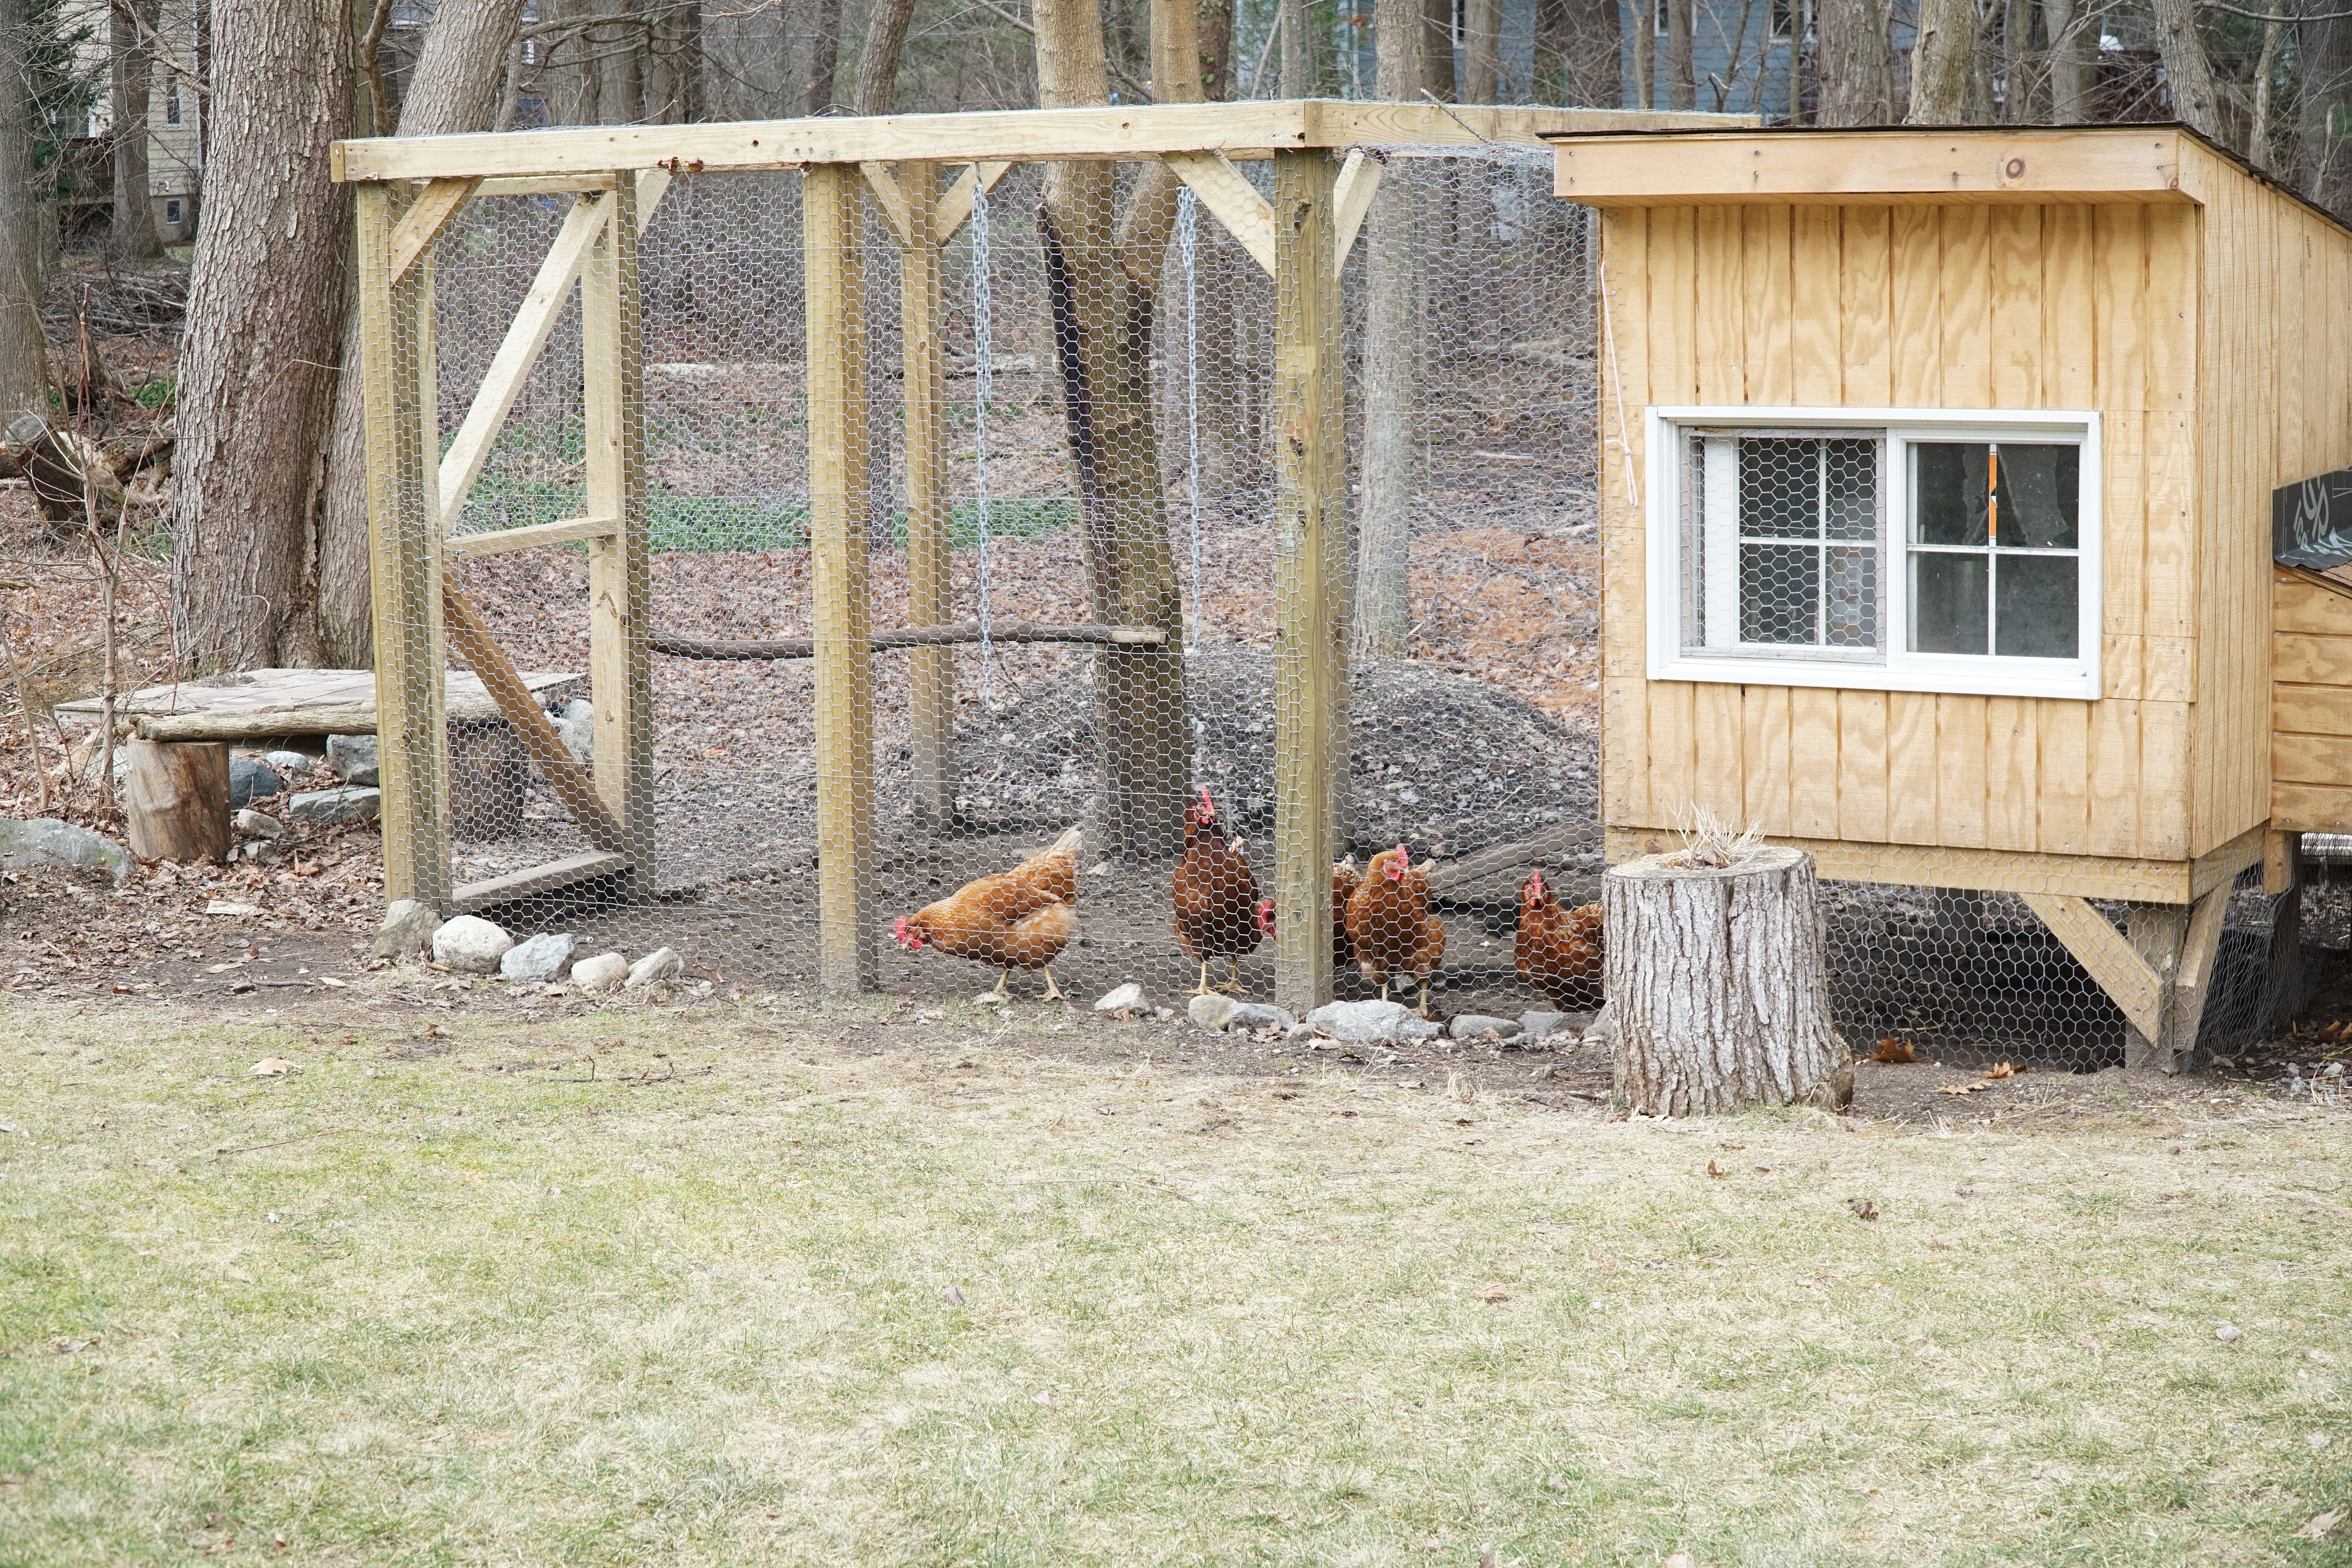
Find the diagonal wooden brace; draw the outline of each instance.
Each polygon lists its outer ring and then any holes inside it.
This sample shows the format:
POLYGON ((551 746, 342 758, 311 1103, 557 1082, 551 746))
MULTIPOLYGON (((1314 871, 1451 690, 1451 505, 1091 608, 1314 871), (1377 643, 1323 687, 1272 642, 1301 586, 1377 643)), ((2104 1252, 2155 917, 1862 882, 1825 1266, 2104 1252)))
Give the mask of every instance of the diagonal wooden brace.
POLYGON ((625 854, 623 832, 583 768, 576 762, 509 658, 491 637, 475 607, 460 590, 444 584, 445 627, 451 647, 472 667, 506 721, 514 729, 544 777, 589 840, 602 850, 625 854))
POLYGON ((2122 1011, 2133 1032, 2126 1051, 2127 1066, 2154 1066, 2167 1072, 2179 1072, 2193 1063, 2196 1039, 2210 983, 2230 890, 2226 884, 2210 891, 2193 906, 2134 906, 2128 914, 2129 933, 2121 932, 2085 900, 2078 896, 2026 892, 2020 895, 2122 1011))

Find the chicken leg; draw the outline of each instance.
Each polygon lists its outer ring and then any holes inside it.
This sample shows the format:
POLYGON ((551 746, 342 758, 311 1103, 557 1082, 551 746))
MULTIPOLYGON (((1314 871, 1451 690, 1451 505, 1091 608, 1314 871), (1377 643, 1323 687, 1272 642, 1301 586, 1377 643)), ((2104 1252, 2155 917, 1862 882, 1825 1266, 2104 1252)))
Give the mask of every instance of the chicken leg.
POLYGON ((1199 983, 1195 989, 1188 993, 1188 995, 1203 996, 1216 994, 1209 984, 1208 978, 1209 963, 1204 960, 1201 963, 1199 983))
POLYGON ((1420 984, 1420 1004, 1418 1016, 1425 1021, 1431 1018, 1429 997, 1429 981, 1427 977, 1422 977, 1420 984))
POLYGON ((1011 971, 1008 967, 1001 973, 999 982, 992 994, 996 999, 1009 1001, 1009 978, 1011 971))
POLYGON ((1240 973, 1237 957, 1229 957, 1231 974, 1229 980, 1219 989, 1237 994, 1242 993, 1245 988, 1240 973))
POLYGON ((1062 1000, 1067 1003, 1067 998, 1060 992, 1048 966, 1042 966, 1046 984, 1046 989, 1040 1000, 1062 1000))

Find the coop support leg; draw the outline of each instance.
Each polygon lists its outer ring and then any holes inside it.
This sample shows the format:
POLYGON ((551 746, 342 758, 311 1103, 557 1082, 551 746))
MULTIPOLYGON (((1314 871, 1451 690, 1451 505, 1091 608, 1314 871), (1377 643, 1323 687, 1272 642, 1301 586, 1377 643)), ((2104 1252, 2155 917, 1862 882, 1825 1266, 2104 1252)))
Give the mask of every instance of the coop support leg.
POLYGON ((874 984, 876 973, 867 864, 871 843, 872 720, 867 551, 863 523, 867 472, 860 242, 861 174, 854 164, 813 164, 804 174, 803 190, 815 712, 820 983, 830 994, 854 994, 874 984))
POLYGON ((2227 882, 2209 892, 2193 906, 2186 921, 2180 953, 2168 991, 2164 1034, 2155 1065, 2167 1073, 2187 1072, 2203 1065, 2197 1047, 2199 1033, 2211 984, 2231 889, 2227 882))
POLYGON ((1346 769, 1346 754, 1333 755, 1334 709, 1345 700, 1343 671, 1333 633, 1345 629, 1340 603, 1346 515, 1340 300, 1334 270, 1334 163, 1319 149, 1275 153, 1273 201, 1276 299, 1276 812, 1274 851, 1276 1003, 1299 1014, 1329 1001, 1333 990, 1329 868, 1334 847, 1332 769, 1346 769))
POLYGON ((2225 883, 2189 906, 2135 904, 2127 908, 2126 931, 2121 933, 2086 900, 2071 895, 2023 894, 2024 900, 2113 999, 2126 1019, 2126 1066, 2178 1073, 2196 1065, 2196 1037, 2211 980, 2230 889, 2225 883))
POLYGON ((447 834, 446 754, 438 492, 434 472, 437 445, 429 432, 435 401, 430 346, 432 269, 423 263, 394 276, 391 237, 400 212, 394 185, 364 183, 357 187, 357 237, 373 627, 386 900, 412 899, 443 909, 450 897, 452 879, 447 834))
MULTIPOLYGON (((908 513, 907 552, 909 625, 940 626, 951 619, 949 543, 950 506, 946 479, 941 331, 942 253, 933 233, 938 200, 938 167, 928 161, 899 164, 896 183, 906 222, 899 235, 904 406, 904 456, 908 513)), ((919 821, 936 831, 948 827, 952 813, 951 730, 954 653, 948 646, 917 647, 908 654, 909 743, 914 803, 919 821)))
POLYGON ((601 229, 581 275, 586 500, 589 514, 615 519, 612 532, 589 541, 590 667, 594 719, 593 766, 598 795, 621 828, 621 849, 629 858, 627 897, 647 900, 656 891, 652 781, 652 728, 648 635, 649 559, 644 516, 642 342, 638 285, 636 184, 623 179, 612 195, 614 216, 601 229))
POLYGON ((2302 959, 2300 833, 2273 834, 2264 854, 2264 891, 2278 899, 2272 919, 2268 990, 2272 1004, 2264 1032, 2284 1032, 2303 1008, 2306 996, 2305 973, 2302 959))

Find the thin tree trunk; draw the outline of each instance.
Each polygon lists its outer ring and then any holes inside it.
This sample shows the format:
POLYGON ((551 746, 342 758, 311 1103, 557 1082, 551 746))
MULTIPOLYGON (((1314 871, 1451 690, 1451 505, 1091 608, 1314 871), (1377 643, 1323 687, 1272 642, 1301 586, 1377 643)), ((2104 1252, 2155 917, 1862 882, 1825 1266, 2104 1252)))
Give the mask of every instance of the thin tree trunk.
MULTIPOLYGON (((1668 32, 1667 74, 1668 109, 1675 110, 1689 110, 1696 108, 1696 81, 1694 72, 1694 0, 1664 0, 1667 6, 1668 32)), ((1794 58, 1797 46, 1791 39, 1791 83, 1795 80, 1794 58)))
POLYGON ((2301 89, 2299 95, 2298 184, 2305 197, 2341 219, 2352 216, 2352 155, 2337 133, 2338 122, 2352 101, 2352 18, 2334 16, 2300 25, 2301 89))
POLYGON ((1501 82, 1500 36, 1503 14, 1503 0, 1464 0, 1464 101, 1475 104, 1491 104, 1499 101, 1501 82))
POLYGON ((843 0, 815 0, 809 73, 803 94, 802 114, 812 116, 825 113, 835 106, 835 79, 841 44, 843 18, 843 0))
POLYGON ((205 672, 307 661, 309 558, 306 525, 335 390, 332 374, 350 231, 348 197, 331 183, 328 148, 347 128, 353 83, 347 17, 338 0, 221 0, 216 8, 212 90, 205 104, 214 124, 181 369, 173 612, 183 659, 205 672))
POLYGON ((2082 123, 2092 116, 2098 25, 2096 7, 2090 0, 2043 0, 2043 27, 2049 49, 2048 77, 2052 121, 2057 123, 2082 123))
POLYGON ((1414 95, 1417 100, 1430 95, 1443 100, 1458 101, 1453 0, 1423 0, 1423 33, 1420 89, 1414 95))
POLYGON ((1946 125, 1963 123, 1969 119, 1973 69, 1980 27, 1976 0, 1919 0, 1918 24, 1913 57, 1911 100, 1906 120, 1910 124, 1946 125))
POLYGON ((136 265, 161 254, 149 187, 149 119, 153 82, 153 56, 150 39, 160 18, 160 0, 118 0, 110 12, 110 46, 113 62, 110 90, 113 195, 109 249, 117 260, 136 265))
POLYGON ((1655 53, 1655 20, 1657 10, 1666 0, 1637 0, 1634 17, 1635 32, 1633 46, 1634 92, 1636 107, 1645 110, 1654 108, 1656 67, 1655 53))
POLYGON ((1534 80, 1531 95, 1535 101, 1580 106, 1616 107, 1622 101, 1622 20, 1616 0, 1536 0, 1534 21, 1534 80))
POLYGON ((597 50, 602 79, 600 89, 603 112, 606 123, 640 123, 645 119, 645 71, 647 49, 647 25, 639 11, 638 0, 615 0, 616 22, 605 30, 597 50))
POLYGON ((2263 41, 2257 63, 2251 116, 2245 156, 2252 167, 2268 174, 2274 168, 2275 153, 2273 145, 2273 79, 2284 30, 2284 21, 2275 16, 2264 24, 2263 41))
MULTIPOLYGON (((1353 620, 1356 649, 1368 656, 1402 658, 1408 653, 1411 619, 1408 562, 1412 484, 1417 312, 1414 308, 1416 216, 1415 188, 1409 167, 1395 167, 1378 190, 1360 241, 1366 248, 1366 322, 1363 343, 1361 483, 1353 620)), ((1376 93, 1385 101, 1418 100, 1423 83, 1424 30, 1418 26, 1420 0, 1375 0, 1376 93)))
POLYGON ((47 340, 39 311, 40 288, 39 255, 42 195, 35 174, 33 153, 33 94, 24 68, 32 53, 27 0, 0 0, 0 427, 26 411, 48 415, 50 384, 47 340))
POLYGON ((856 89, 856 112, 861 115, 882 115, 891 113, 895 103, 896 80, 915 0, 875 0, 865 43, 859 57, 856 89))
POLYGON ((1889 124, 1894 121, 1894 67, 1889 10, 1884 0, 1817 0, 1817 124, 1827 127, 1889 124))
POLYGON ((2219 97, 2210 65, 2195 24, 2195 0, 2149 0, 2158 53, 2169 84, 2175 118, 2208 138, 2220 139, 2219 97))
MULTIPOLYGON (((373 667, 373 629, 365 461, 364 395, 359 374, 358 315, 346 312, 339 363, 351 373, 338 377, 316 536, 315 590, 319 656, 330 667, 361 668, 373 667)), ((403 135, 445 134, 488 130, 499 112, 509 57, 520 26, 524 0, 441 0, 413 72, 396 130, 403 135)))
POLYGON ((1279 79, 1281 95, 1288 99, 1311 97, 1314 54, 1308 0, 1278 0, 1276 24, 1279 29, 1279 79))
MULTIPOLYGON (((1115 165, 1106 163, 1060 163, 1048 167, 1039 220, 1066 418, 1079 485, 1089 601, 1098 621, 1160 627, 1169 642, 1160 649, 1107 649, 1097 658, 1097 726, 1103 785, 1103 841, 1114 856, 1128 859, 1166 857, 1181 848, 1186 759, 1181 592, 1165 524, 1150 379, 1151 329, 1158 267, 1139 284, 1118 254, 1115 165)), ((1075 107, 1108 101, 1108 57, 1097 0, 1040 0, 1034 10, 1040 107, 1075 107)))
POLYGON ((1196 27, 1204 96, 1207 101, 1226 101, 1232 98, 1233 65, 1234 0, 1202 0, 1196 8, 1196 27))

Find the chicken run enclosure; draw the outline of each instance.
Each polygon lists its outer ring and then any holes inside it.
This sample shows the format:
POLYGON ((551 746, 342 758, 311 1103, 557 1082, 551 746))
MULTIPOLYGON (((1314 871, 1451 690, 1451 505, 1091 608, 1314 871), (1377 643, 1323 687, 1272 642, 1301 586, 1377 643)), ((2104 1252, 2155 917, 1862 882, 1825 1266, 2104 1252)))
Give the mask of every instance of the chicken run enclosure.
MULTIPOLYGON (((1210 975, 1293 1009, 1372 992, 1334 931, 1333 868, 1400 846, 1428 876, 1444 955, 1394 955, 1402 996, 1429 966, 1440 1012, 1549 1006, 1513 970, 1521 883, 1538 866, 1564 904, 1598 899, 1601 563, 1595 470, 1607 450, 1595 215, 1554 196, 1549 132, 1706 122, 1711 117, 1367 103, 1256 103, 528 132, 341 143, 337 174, 358 187, 387 896, 582 936, 583 952, 676 947, 696 974, 734 984, 970 995, 1001 973, 909 917, 1081 830, 1067 930, 1040 933, 1060 988, 1080 1003, 1132 980, 1162 1003, 1210 975), (1188 835, 1229 841, 1213 877, 1182 884, 1188 835)), ((1901 1029, 1970 1049, 2090 1065, 2119 1058, 2125 1023, 2082 969, 2001 898, 1825 883, 1841 1018, 1850 1036, 1901 1029)))

